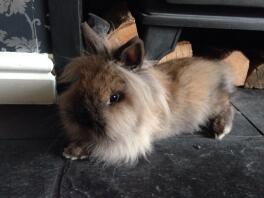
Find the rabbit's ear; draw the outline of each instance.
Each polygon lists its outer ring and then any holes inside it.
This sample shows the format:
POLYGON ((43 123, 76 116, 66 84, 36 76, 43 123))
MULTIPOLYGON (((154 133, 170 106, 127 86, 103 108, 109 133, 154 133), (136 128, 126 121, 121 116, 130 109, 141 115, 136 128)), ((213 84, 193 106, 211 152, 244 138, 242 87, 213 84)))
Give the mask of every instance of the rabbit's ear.
POLYGON ((136 37, 134 37, 118 49, 115 54, 115 57, 125 64, 124 65, 124 66, 129 69, 133 70, 133 69, 141 67, 144 57, 144 46, 143 42, 140 38, 136 37))
POLYGON ((106 41, 105 43, 104 39, 99 36, 85 21, 83 24, 82 22, 82 31, 84 39, 85 45, 85 50, 90 54, 101 55, 106 57, 110 57, 110 53, 106 41))

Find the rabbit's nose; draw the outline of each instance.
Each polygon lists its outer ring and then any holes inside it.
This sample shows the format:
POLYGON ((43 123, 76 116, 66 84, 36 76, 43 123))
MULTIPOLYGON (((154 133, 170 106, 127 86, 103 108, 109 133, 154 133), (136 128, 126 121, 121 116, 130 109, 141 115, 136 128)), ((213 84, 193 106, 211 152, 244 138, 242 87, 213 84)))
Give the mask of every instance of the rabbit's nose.
POLYGON ((90 126, 93 122, 93 117, 94 117, 92 113, 91 114, 92 110, 93 109, 88 109, 82 106, 79 105, 74 109, 76 121, 81 125, 84 126, 90 126))
POLYGON ((89 109, 85 109, 85 108, 78 112, 78 114, 77 119, 79 124, 80 124, 85 127, 96 130, 97 131, 103 131, 105 125, 103 120, 100 115, 100 114, 97 110, 93 109, 89 109))
POLYGON ((77 122, 82 125, 85 126, 91 126, 93 122, 93 120, 92 116, 88 111, 84 110, 83 110, 81 111, 80 111, 76 114, 79 114, 75 117, 77 117, 77 122))

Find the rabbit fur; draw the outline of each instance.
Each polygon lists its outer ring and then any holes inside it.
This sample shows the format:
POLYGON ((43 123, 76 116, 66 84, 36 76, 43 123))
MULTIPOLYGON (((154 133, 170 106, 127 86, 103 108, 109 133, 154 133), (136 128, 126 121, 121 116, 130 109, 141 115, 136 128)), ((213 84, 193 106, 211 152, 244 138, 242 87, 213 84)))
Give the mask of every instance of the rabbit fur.
POLYGON ((153 143, 158 140, 185 133, 192 133, 199 130, 201 126, 205 126, 210 121, 214 138, 221 139, 231 131, 234 111, 229 102, 230 95, 234 90, 232 74, 228 66, 217 61, 211 61, 200 58, 185 58, 171 61, 161 64, 154 64, 150 66, 144 61, 144 53, 143 42, 138 38, 134 38, 118 49, 109 49, 106 42, 95 33, 88 25, 84 23, 83 27, 88 53, 71 61, 66 67, 59 79, 59 83, 66 83, 70 84, 69 88, 59 96, 59 105, 61 118, 70 141, 69 146, 64 149, 64 157, 72 159, 82 159, 90 157, 108 164, 134 164, 141 157, 145 157, 152 151, 153 143))

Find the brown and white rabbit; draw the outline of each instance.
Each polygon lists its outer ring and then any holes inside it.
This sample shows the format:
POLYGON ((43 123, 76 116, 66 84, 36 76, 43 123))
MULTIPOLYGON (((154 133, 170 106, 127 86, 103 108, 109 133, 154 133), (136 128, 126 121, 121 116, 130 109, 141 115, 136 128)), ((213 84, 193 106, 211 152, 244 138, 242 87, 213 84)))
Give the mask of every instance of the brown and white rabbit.
POLYGON ((110 164, 134 163, 139 157, 143 157, 151 152, 154 141, 175 135, 194 132, 211 120, 214 134, 217 139, 221 139, 231 131, 234 112, 228 99, 233 90, 232 76, 228 66, 216 61, 210 61, 199 58, 186 58, 155 65, 145 68, 143 42, 138 38, 134 38, 118 49, 113 51, 109 50, 106 44, 88 25, 83 24, 84 36, 90 54, 85 55, 75 59, 67 65, 60 79, 61 83, 71 83, 70 87, 59 98, 60 113, 66 130, 71 142, 64 152, 64 156, 73 160, 91 157, 110 164))

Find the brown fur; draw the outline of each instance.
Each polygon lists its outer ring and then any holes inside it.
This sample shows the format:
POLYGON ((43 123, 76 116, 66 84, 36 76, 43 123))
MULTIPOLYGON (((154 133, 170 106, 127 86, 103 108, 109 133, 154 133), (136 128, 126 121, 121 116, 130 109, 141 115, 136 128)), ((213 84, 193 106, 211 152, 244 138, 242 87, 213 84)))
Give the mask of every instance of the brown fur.
MULTIPOLYGON (((129 89, 126 73, 122 73, 123 69, 117 63, 106 61, 102 59, 98 60, 92 56, 84 56, 73 61, 71 65, 66 68, 65 75, 61 79, 72 79, 68 74, 68 69, 72 71, 71 75, 79 77, 70 88, 70 89, 61 95, 59 103, 63 120, 69 136, 73 143, 64 151, 68 154, 78 158, 88 155, 95 145, 103 144, 104 150, 108 147, 104 144, 118 144, 119 133, 113 133, 107 130, 109 122, 121 122, 124 118, 124 122, 118 130, 126 129, 122 133, 122 138, 126 138, 126 131, 135 129, 132 133, 137 133, 137 127, 144 126, 151 126, 146 122, 150 122, 153 128, 149 131, 143 131, 147 136, 149 144, 156 139, 164 138, 176 134, 197 131, 201 125, 205 125, 207 121, 214 118, 214 126, 216 137, 223 133, 226 122, 223 122, 228 115, 224 112, 230 111, 229 98, 230 90, 221 82, 223 73, 227 68, 225 65, 221 65, 216 62, 212 62, 201 59, 188 59, 171 62, 167 64, 158 65, 152 68, 140 70, 131 74, 141 78, 152 86, 156 86, 152 81, 156 81, 159 85, 163 87, 166 100, 164 100, 168 105, 169 111, 164 109, 163 105, 159 104, 159 100, 155 101, 156 96, 146 96, 150 106, 142 106, 140 100, 134 97, 135 91, 129 89), (112 92, 121 91, 125 93, 125 99, 119 103, 112 106, 107 106, 107 101, 112 92), (90 112, 92 118, 88 119, 79 109, 87 108, 90 112), (84 122, 97 123, 89 125, 83 125, 79 122, 80 116, 83 116, 84 122), (144 108, 151 108, 147 114, 149 118, 144 117, 144 108), (130 112, 128 118, 125 114, 130 112)), ((140 89, 139 85, 135 84, 136 89, 140 89)), ((130 152, 124 147, 123 152, 130 152)), ((103 159, 105 162, 109 159, 103 159)), ((154 87, 155 90, 160 88, 154 87)))
MULTIPOLYGON (((177 60, 145 68, 142 64, 142 51, 134 54, 134 50, 143 50, 142 43, 134 39, 135 43, 129 42, 133 45, 125 45, 119 53, 123 56, 120 60, 112 58, 99 54, 84 56, 75 59, 68 65, 60 78, 60 82, 72 84, 59 98, 60 111, 63 122, 71 143, 64 151, 64 156, 73 159, 82 159, 90 156, 109 164, 132 163, 137 161, 138 157, 144 156, 151 151, 153 142, 160 139, 183 133, 191 133, 199 130, 200 126, 206 125, 208 121, 212 120, 213 129, 216 138, 220 139, 230 131, 232 127, 233 111, 229 101, 229 97, 233 90, 232 78, 229 67, 218 62, 197 58, 189 58, 177 60), (111 97, 117 93, 120 96, 118 102, 111 102, 111 97)), ((100 50, 105 48, 100 46, 100 50)))
POLYGON ((157 67, 155 68, 161 71, 168 76, 168 80, 167 84, 169 84, 168 90, 170 90, 170 94, 173 99, 171 105, 175 110, 179 111, 179 108, 186 109, 187 111, 188 107, 193 107, 198 111, 207 99, 207 105, 216 110, 215 114, 217 114, 221 111, 222 107, 221 106, 229 102, 229 96, 232 90, 228 90, 223 83, 224 79, 218 76, 225 70, 229 71, 226 65, 223 65, 216 61, 209 61, 205 59, 199 58, 183 58, 183 59, 171 61, 170 62, 155 66, 157 67), (183 97, 185 101, 180 100, 183 97))

